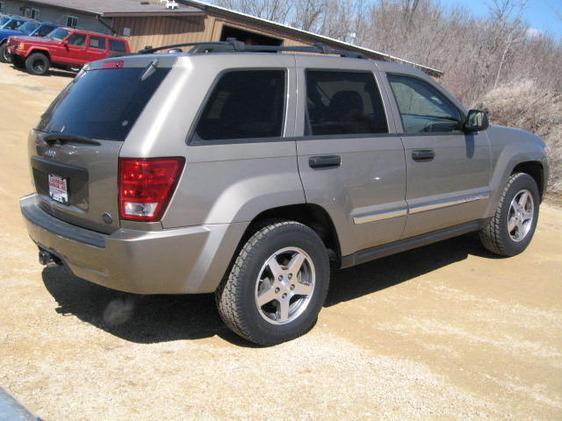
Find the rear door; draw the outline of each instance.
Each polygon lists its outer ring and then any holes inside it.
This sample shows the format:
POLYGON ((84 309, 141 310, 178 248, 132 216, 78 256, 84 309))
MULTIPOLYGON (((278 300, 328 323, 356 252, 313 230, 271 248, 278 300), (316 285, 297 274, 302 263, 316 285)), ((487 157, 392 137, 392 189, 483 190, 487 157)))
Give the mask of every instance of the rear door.
POLYGON ((297 57, 300 96, 299 101, 297 131, 302 134, 297 143, 299 169, 307 202, 319 205, 327 210, 335 224, 339 236, 342 255, 349 255, 355 252, 399 239, 405 226, 407 210, 405 198, 406 176, 403 146, 391 119, 387 120, 385 111, 386 93, 380 90, 379 76, 372 62, 359 60, 335 59, 328 61, 323 57, 297 57))
POLYGON ((41 205, 45 211, 69 223, 105 233, 113 232, 119 225, 118 198, 118 160, 119 152, 130 130, 162 81, 169 72, 169 68, 161 67, 154 69, 139 59, 133 67, 93 69, 81 74, 56 98, 42 118, 38 126, 30 135, 29 146, 34 183, 41 200, 41 205))
POLYGON ((465 133, 461 130, 465 115, 460 108, 429 80, 417 76, 401 74, 389 74, 388 79, 401 119, 407 167, 407 200, 409 208, 409 215, 404 237, 410 237, 482 218, 488 205, 490 172, 490 145, 486 133, 465 133))
POLYGON ((87 55, 89 61, 94 61, 106 58, 108 54, 107 53, 107 47, 106 43, 107 41, 105 37, 93 35, 88 35, 87 46, 87 55))

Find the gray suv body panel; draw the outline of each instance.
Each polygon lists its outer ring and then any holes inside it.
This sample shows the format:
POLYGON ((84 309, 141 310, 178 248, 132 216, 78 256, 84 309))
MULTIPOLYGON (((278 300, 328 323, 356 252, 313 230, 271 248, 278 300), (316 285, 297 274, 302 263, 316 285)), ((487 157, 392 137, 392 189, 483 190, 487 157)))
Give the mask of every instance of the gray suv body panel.
MULTIPOLYGON (((69 213, 58 223, 49 223, 49 218, 59 219, 56 214, 47 212, 48 197, 29 196, 20 201, 30 236, 42 248, 51 252, 65 262, 76 275, 111 288, 140 293, 202 293, 215 291, 226 272, 250 224, 263 212, 292 205, 316 205, 326 212, 335 228, 342 266, 367 260, 369 249, 399 250, 391 244, 424 244, 420 236, 438 239, 463 232, 480 227, 477 222, 493 216, 503 184, 518 163, 530 161, 541 163, 546 177, 548 170, 542 141, 531 133, 494 126, 485 132, 471 133, 406 135, 387 74, 403 74, 424 80, 448 98, 463 113, 467 112, 455 98, 420 71, 405 65, 335 57, 283 54, 217 53, 204 55, 156 55, 123 57, 124 66, 147 67, 153 62, 171 69, 143 110, 123 143, 101 145, 103 156, 110 155, 110 169, 97 168, 87 149, 75 148, 74 162, 85 165, 93 176, 91 189, 106 185, 106 193, 95 196, 96 214, 89 220, 72 219, 69 213), (279 69, 285 72, 286 92, 281 136, 267 139, 238 139, 230 141, 190 142, 195 126, 210 93, 223 73, 237 69, 279 69), (384 106, 388 133, 344 136, 307 136, 305 132, 306 88, 305 69, 367 72, 374 78, 384 106), (103 227, 100 217, 105 209, 115 215, 117 204, 117 159, 128 158, 183 157, 185 165, 167 208, 159 222, 147 223, 122 220, 103 227), (340 164, 330 169, 311 169, 311 159, 318 156, 339 156, 340 164), (414 162, 411 155, 417 149, 434 149, 436 158, 430 162, 414 162), (89 244, 85 239, 95 239, 96 244, 89 244)), ((36 156, 36 144, 30 141, 30 156, 36 156)), ((104 62, 97 62, 92 67, 102 66, 104 62)))

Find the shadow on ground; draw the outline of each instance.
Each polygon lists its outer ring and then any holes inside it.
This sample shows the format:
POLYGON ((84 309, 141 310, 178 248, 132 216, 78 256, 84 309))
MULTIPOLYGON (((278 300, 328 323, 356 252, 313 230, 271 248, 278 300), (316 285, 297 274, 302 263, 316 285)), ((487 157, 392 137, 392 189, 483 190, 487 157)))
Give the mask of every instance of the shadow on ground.
MULTIPOLYGON (((183 295, 169 296, 163 295, 143 296, 114 291, 88 282, 75 277, 63 267, 48 267, 43 270, 43 283, 60 306, 55 310, 61 314, 73 314, 82 320, 123 339, 139 343, 151 343, 185 339, 199 339, 217 335, 230 342, 244 346, 252 346, 229 331, 223 324, 215 308, 213 295, 183 295)), ((327 307, 387 288, 464 259, 469 255, 492 257, 482 249, 477 238, 472 234, 374 261, 357 267, 344 270, 334 271, 326 304, 327 307)))
MULTIPOLYGON (((73 78, 76 76, 77 72, 66 70, 61 69, 51 68, 48 73, 39 77, 46 77, 57 76, 62 77, 73 78)), ((22 76, 27 75, 29 75, 25 68, 19 67, 16 66, 12 64, 12 68, 21 72, 22 72, 22 76)))

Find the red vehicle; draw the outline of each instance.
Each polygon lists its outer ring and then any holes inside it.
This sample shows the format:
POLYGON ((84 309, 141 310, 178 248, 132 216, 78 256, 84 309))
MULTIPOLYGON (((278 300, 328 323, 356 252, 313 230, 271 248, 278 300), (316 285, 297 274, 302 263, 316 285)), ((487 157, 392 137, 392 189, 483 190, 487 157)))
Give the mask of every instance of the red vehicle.
POLYGON ((131 53, 127 40, 115 36, 69 28, 59 28, 42 38, 13 36, 8 39, 7 51, 10 55, 15 66, 26 69, 30 74, 43 75, 47 73, 51 67, 67 69, 78 69, 89 62, 106 58, 115 55, 131 53))

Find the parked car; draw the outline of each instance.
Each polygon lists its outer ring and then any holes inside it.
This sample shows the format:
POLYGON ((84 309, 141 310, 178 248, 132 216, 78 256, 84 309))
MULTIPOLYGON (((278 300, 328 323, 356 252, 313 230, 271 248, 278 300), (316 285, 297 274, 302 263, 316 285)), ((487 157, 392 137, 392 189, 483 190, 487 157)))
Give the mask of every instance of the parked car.
POLYGON ((43 38, 25 37, 10 37, 7 46, 7 51, 16 67, 24 67, 29 73, 37 75, 45 75, 51 67, 66 69, 77 69, 90 62, 106 58, 113 55, 130 53, 130 49, 127 40, 117 37, 104 34, 61 27, 56 29, 43 38))
POLYGON ((133 56, 108 59, 90 64, 53 102, 29 137, 30 160, 36 192, 20 200, 29 235, 38 246, 42 264, 64 264, 77 276, 113 289, 143 294, 180 294, 215 293, 220 316, 233 331, 256 344, 271 345, 300 336, 312 327, 327 295, 331 268, 345 268, 416 247, 471 232, 479 232, 484 248, 500 256, 513 256, 525 250, 533 237, 548 174, 544 142, 531 132, 488 124, 485 112, 467 109, 429 76, 409 65, 353 58, 351 53, 330 51, 343 57, 320 55, 325 49, 311 47, 306 50, 317 54, 270 54, 265 51, 291 51, 291 47, 245 46, 233 41, 196 46, 187 54, 155 54, 154 48, 133 56))
POLYGON ((19 26, 15 29, 0 29, 0 62, 5 62, 3 63, 11 62, 11 58, 7 51, 7 41, 10 36, 45 37, 59 26, 55 24, 47 22, 41 22, 33 20, 28 20, 28 21, 19 26))
POLYGON ((5 29, 9 30, 14 29, 20 26, 24 23, 30 20, 29 18, 26 18, 18 16, 5 15, 1 17, 0 18, 0 30, 5 29))

